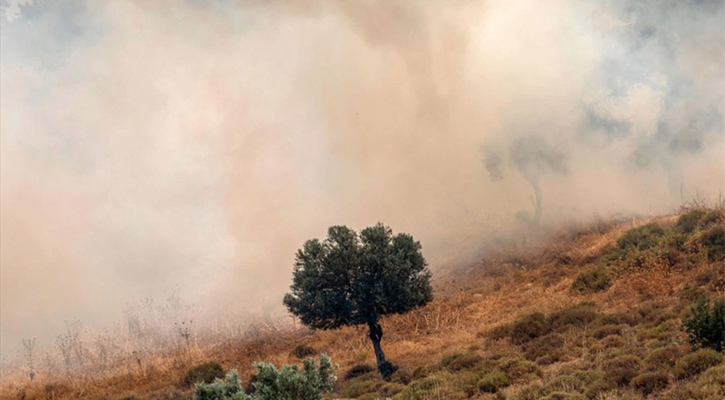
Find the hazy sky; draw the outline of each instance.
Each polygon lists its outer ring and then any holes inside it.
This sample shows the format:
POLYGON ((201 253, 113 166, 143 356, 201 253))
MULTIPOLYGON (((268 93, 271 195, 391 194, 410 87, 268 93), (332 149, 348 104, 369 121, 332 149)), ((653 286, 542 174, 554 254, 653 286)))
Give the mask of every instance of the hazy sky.
POLYGON ((713 201, 725 188, 725 142, 723 138, 723 105, 725 89, 725 18, 722 1, 680 2, 672 0, 569 1, 563 0, 417 1, 385 0, 351 1, 6 0, 2 2, 0 86, 0 350, 18 346, 22 337, 55 338, 66 320, 77 317, 90 327, 118 319, 127 303, 148 297, 161 298, 176 287, 207 316, 219 307, 236 312, 274 309, 289 285, 294 254, 306 239, 324 236, 328 225, 343 224, 359 229, 381 221, 420 240, 432 268, 475 259, 479 245, 497 234, 522 231, 534 217, 538 192, 542 225, 601 215, 666 212, 699 194, 713 201))

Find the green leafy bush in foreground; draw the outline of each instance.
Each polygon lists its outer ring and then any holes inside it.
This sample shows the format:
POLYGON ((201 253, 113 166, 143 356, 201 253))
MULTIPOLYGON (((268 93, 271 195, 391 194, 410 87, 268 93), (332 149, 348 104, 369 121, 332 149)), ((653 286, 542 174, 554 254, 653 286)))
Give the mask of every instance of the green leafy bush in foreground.
POLYGON ((725 345, 725 299, 719 299, 710 309, 710 303, 709 299, 701 299, 692 309, 692 316, 683 320, 683 323, 692 343, 697 344, 703 347, 711 348, 717 351, 722 352, 725 345))
POLYGON ((297 365, 288 365, 279 370, 273 365, 266 363, 255 363, 257 380, 253 383, 254 391, 252 395, 246 394, 239 380, 239 373, 235 370, 231 370, 223 380, 218 379, 211 383, 198 383, 195 387, 194 400, 273 400, 286 399, 309 400, 322 400, 321 394, 332 390, 337 378, 333 373, 335 368, 332 364, 328 356, 322 353, 317 364, 313 358, 304 359, 302 371, 297 365))

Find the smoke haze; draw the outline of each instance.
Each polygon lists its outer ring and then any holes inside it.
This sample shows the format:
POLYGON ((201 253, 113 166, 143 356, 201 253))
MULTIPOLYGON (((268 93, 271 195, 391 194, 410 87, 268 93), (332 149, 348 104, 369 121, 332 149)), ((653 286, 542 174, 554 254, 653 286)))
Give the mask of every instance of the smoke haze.
POLYGON ((521 228, 521 218, 547 225, 599 215, 664 212, 700 194, 713 199, 725 188, 725 142, 723 138, 723 102, 725 98, 725 18, 722 1, 681 2, 649 0, 583 1, 551 0, 431 1, 103 1, 2 1, 0 108, 0 350, 18 347, 22 337, 36 337, 49 343, 76 316, 88 326, 101 326, 120 317, 126 304, 139 299, 164 297, 175 287, 206 316, 220 309, 232 314, 277 310, 290 281, 294 253, 308 238, 324 236, 328 225, 344 224, 358 230, 380 221, 419 240, 432 269, 474 258, 485 239, 521 228))

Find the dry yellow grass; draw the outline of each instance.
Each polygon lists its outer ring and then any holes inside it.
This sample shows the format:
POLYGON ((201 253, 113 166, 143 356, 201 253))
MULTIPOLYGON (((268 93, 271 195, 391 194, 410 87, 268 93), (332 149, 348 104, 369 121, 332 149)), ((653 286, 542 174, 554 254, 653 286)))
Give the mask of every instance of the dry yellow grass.
MULTIPOLYGON (((405 315, 388 316, 381 321, 384 331, 383 346, 390 360, 408 370, 438 362, 446 354, 474 350, 485 353, 506 351, 505 344, 498 343, 494 348, 481 334, 521 316, 537 311, 549 313, 585 300, 595 302, 602 312, 625 312, 648 300, 672 304, 678 300, 672 295, 710 266, 706 263, 689 271, 674 271, 656 267, 652 271, 629 274, 626 279, 617 279, 609 290, 591 295, 575 295, 569 290, 574 276, 611 245, 622 232, 634 226, 654 221, 664 225, 674 223, 675 215, 617 223, 598 223, 584 229, 570 230, 540 244, 524 250, 493 252, 480 262, 455 271, 438 274, 436 281, 436 299, 428 306, 405 315)), ((278 365, 300 361, 291 354, 295 346, 305 344, 329 355, 340 367, 341 373, 359 363, 374 364, 374 355, 364 328, 349 327, 333 331, 311 331, 301 327, 267 325, 258 334, 233 341, 202 338, 190 354, 167 353, 141 360, 127 359, 111 374, 85 373, 68 378, 40 376, 32 382, 19 371, 4 375, 0 388, 0 399, 121 399, 125 397, 174 399, 190 395, 189 389, 177 387, 178 383, 190 366, 205 361, 217 361, 227 368, 238 368, 244 380, 252 374, 252 362, 263 360, 278 365)))

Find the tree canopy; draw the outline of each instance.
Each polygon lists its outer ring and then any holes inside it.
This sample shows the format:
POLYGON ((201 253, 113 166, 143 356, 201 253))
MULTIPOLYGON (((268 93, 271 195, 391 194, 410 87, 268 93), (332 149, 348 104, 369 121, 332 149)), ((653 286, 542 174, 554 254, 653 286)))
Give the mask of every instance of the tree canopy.
POLYGON ((403 233, 394 235, 390 228, 379 223, 374 226, 363 229, 359 235, 353 230, 345 226, 334 226, 329 228, 327 238, 323 241, 316 239, 308 240, 296 254, 291 292, 285 295, 284 302, 290 312, 298 317, 303 324, 314 329, 333 329, 348 325, 368 324, 370 330, 370 337, 375 348, 379 369, 385 375, 382 369, 387 363, 380 347, 382 331, 378 322, 381 316, 389 314, 401 314, 429 303, 433 297, 430 281, 431 276, 421 251, 423 246, 410 235, 403 233))

